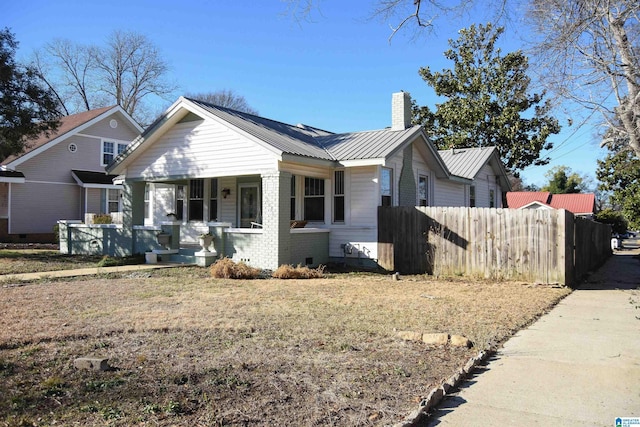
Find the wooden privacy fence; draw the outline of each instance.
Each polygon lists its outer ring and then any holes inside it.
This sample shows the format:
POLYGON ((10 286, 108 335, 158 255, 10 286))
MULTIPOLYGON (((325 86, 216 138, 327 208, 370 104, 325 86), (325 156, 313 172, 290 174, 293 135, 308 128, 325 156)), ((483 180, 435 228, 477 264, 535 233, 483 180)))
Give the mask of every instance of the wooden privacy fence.
POLYGON ((557 283, 571 285, 580 280, 589 269, 598 268, 611 254, 611 230, 610 226, 574 216, 566 210, 540 209, 513 210, 509 209, 451 207, 380 207, 378 211, 378 264, 386 269, 407 274, 461 275, 490 278, 520 280, 538 283, 557 283))

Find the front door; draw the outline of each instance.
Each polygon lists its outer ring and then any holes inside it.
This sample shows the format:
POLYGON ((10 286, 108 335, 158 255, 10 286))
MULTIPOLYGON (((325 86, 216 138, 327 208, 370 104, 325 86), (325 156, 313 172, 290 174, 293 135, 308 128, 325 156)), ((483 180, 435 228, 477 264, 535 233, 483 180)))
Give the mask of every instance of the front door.
POLYGON ((240 184, 239 189, 240 193, 239 202, 239 222, 241 228, 251 228, 252 222, 257 223, 261 223, 260 210, 259 188, 258 184, 240 184))

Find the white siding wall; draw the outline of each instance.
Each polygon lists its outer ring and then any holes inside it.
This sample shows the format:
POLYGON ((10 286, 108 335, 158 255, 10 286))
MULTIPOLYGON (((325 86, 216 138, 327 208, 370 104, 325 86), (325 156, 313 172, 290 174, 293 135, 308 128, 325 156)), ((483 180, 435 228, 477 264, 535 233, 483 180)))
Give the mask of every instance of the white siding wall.
POLYGON ((253 174, 263 171, 277 169, 277 156, 266 149, 230 130, 225 126, 213 121, 192 121, 176 124, 149 147, 127 168, 127 177, 132 178, 141 177, 150 180, 171 177, 181 177, 201 178, 253 174))
POLYGON ((495 177, 496 174, 491 166, 487 163, 476 176, 474 183, 476 190, 476 207, 490 207, 490 200, 489 195, 492 188, 495 192, 495 207, 501 207, 501 201, 502 197, 499 190, 499 186, 496 182, 495 177))
POLYGON ((223 188, 228 188, 231 190, 231 194, 225 199, 220 195, 218 200, 219 218, 218 217, 219 222, 229 222, 235 226, 237 222, 237 200, 238 192, 237 181, 235 177, 221 177, 218 182, 218 188, 220 193, 223 188))
POLYGON ((455 207, 468 205, 466 198, 465 186, 466 185, 443 179, 437 179, 434 183, 434 189, 433 206, 450 206, 455 207))

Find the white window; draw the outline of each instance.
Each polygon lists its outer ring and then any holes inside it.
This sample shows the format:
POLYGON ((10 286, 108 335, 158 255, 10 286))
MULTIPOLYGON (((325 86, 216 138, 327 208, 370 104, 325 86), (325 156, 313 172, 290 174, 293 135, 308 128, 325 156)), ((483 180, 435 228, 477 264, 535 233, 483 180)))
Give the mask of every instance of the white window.
POLYGON ((188 213, 188 217, 190 221, 204 221, 204 179, 191 179, 189 185, 189 196, 188 213))
POLYGON ((381 202, 381 206, 392 206, 392 191, 393 173, 392 169, 383 167, 381 170, 380 182, 381 202))
POLYGON ((111 163, 117 155, 125 151, 128 143, 115 141, 109 141, 105 140, 102 142, 101 157, 101 165, 105 166, 111 163))
POLYGON ((216 221, 218 217, 218 179, 213 177, 210 181, 210 190, 209 213, 209 221, 216 221))
POLYGON ((304 198, 304 220, 311 221, 324 221, 324 196, 325 192, 324 185, 324 179, 305 177, 304 198))
POLYGON ((345 199, 344 170, 338 170, 334 172, 334 192, 333 215, 333 222, 337 222, 339 223, 344 222, 345 218, 345 199))
POLYGON ((428 177, 420 174, 418 185, 418 206, 429 206, 428 199, 428 177))
POLYGON ((144 215, 145 219, 151 219, 151 213, 150 192, 150 185, 146 183, 145 187, 144 196, 144 210, 145 214, 144 215))
POLYGON ((106 194, 106 201, 105 205, 107 209, 106 208, 106 213, 120 212, 121 211, 120 207, 120 203, 121 197, 120 198, 121 190, 113 189, 107 189, 106 194))

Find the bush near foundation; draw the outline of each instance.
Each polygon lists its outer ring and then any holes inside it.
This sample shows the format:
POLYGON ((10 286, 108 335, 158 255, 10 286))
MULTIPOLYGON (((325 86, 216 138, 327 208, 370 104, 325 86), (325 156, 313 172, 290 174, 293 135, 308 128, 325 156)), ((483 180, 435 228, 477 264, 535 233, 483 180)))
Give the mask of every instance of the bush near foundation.
POLYGON ((232 260, 225 257, 215 262, 210 268, 211 276, 215 278, 238 279, 256 279, 260 274, 262 270, 251 267, 242 262, 236 263, 232 260))
POLYGON ((290 265, 281 265, 272 275, 272 277, 280 279, 303 279, 320 278, 324 277, 324 267, 322 265, 315 269, 312 269, 306 266, 300 266, 294 267, 290 265))

